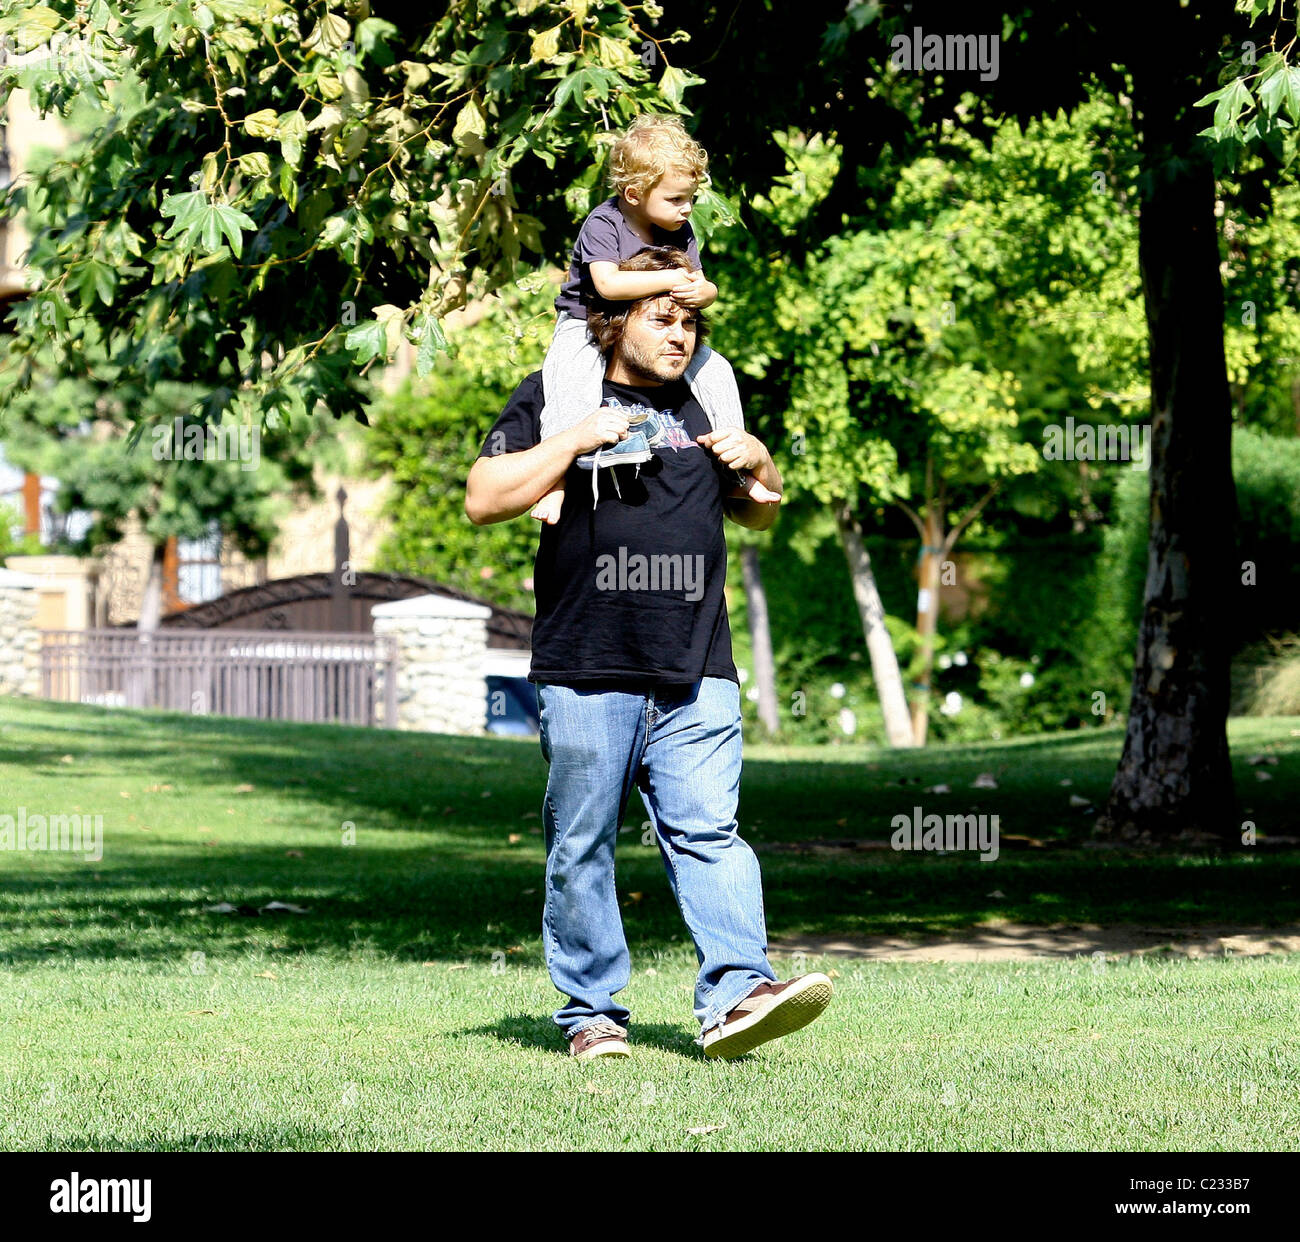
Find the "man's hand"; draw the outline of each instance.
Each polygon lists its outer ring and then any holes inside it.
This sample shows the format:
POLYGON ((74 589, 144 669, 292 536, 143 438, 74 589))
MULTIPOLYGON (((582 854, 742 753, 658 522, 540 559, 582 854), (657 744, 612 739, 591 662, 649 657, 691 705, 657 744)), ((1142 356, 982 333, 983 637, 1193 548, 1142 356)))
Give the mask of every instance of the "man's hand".
POLYGON ((601 407, 572 428, 569 433, 572 438, 575 456, 585 454, 605 445, 611 445, 627 438, 629 431, 629 417, 626 411, 609 407, 601 407))
POLYGON ((693 309, 699 309, 709 306, 716 298, 716 289, 704 276, 703 271, 697 270, 688 275, 686 279, 670 289, 670 293, 680 305, 693 309))
POLYGON ((767 449, 755 436, 737 428, 727 428, 699 435, 696 440, 704 447, 713 451, 720 461, 735 470, 756 470, 770 461, 767 449))

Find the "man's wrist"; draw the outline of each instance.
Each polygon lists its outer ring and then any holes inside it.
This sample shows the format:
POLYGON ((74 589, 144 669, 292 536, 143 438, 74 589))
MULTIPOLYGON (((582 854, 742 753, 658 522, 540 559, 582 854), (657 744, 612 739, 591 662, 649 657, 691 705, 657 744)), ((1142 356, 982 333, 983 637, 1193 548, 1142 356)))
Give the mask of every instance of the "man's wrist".
POLYGON ((583 451, 582 444, 578 437, 578 426, 576 425, 567 429, 559 434, 567 455, 572 459, 576 459, 583 451))

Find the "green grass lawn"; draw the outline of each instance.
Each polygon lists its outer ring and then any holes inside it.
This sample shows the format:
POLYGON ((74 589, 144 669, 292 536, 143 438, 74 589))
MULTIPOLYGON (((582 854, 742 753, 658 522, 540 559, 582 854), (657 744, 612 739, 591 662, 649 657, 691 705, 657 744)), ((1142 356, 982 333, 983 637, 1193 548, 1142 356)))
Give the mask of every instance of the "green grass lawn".
MULTIPOLYGON (((811 1027, 737 1062, 707 1062, 693 1043, 694 950, 672 902, 656 848, 640 843, 643 809, 634 793, 619 846, 618 880, 633 963, 631 1061, 578 1065, 565 1056, 540 946, 544 766, 536 740, 474 739, 106 710, 0 699, 0 814, 103 814, 104 858, 0 851, 0 1149, 464 1149, 583 1150, 990 1149, 1293 1150, 1300 1135, 1300 1055, 1294 1038, 1300 955, 1189 961, 1171 957, 955 965, 811 959, 801 968, 837 970, 833 1007, 811 1027), (220 901, 256 909, 274 900, 306 908, 303 914, 211 914, 220 901)), ((1090 816, 1069 797, 1103 798, 1123 739, 1115 730, 900 754, 847 745, 811 751, 747 745, 740 825, 762 857, 769 936, 957 933, 996 918, 1028 923, 1294 924, 1300 852, 1266 848, 1223 859, 1200 854, 1147 858, 1086 848, 1090 816), (1005 842, 999 861, 869 850, 812 851, 813 843, 890 836, 893 814, 927 811, 998 813, 1005 842), (971 788, 980 772, 994 773, 997 789, 971 788)), ((1240 798, 1264 841, 1298 831, 1300 719, 1232 721, 1240 798), (1260 782, 1247 758, 1262 752, 1280 760, 1260 782)))

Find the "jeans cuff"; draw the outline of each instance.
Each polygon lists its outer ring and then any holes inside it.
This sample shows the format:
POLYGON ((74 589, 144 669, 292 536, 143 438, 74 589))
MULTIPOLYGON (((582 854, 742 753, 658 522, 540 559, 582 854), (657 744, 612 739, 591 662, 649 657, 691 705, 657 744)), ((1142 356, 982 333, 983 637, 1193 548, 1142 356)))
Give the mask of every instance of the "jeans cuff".
POLYGON ((764 978, 760 978, 749 983, 746 990, 704 1020, 701 1026, 701 1036, 696 1042, 701 1043, 705 1032, 720 1024, 727 1014, 750 995, 762 983, 771 981, 764 978))

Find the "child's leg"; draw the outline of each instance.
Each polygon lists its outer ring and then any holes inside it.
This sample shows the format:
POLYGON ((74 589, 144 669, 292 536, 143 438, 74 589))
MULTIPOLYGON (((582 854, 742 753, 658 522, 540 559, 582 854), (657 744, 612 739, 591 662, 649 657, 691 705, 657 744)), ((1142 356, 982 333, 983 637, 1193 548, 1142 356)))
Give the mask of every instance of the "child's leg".
MULTIPOLYGON (((560 312, 552 342, 543 364, 543 394, 545 403, 541 415, 541 439, 571 428, 599 407, 602 399, 601 383, 605 369, 605 359, 587 332, 586 321, 569 316, 566 312, 560 312)), ((551 525, 558 521, 564 496, 563 484, 559 484, 540 499, 530 515, 551 525)))
POLYGON ((544 403, 540 433, 542 439, 571 428, 601 406, 602 384, 606 364, 600 350, 588 333, 586 321, 560 311, 553 339, 542 366, 544 403))
MULTIPOLYGON (((694 396, 709 417, 714 430, 722 430, 728 427, 744 428, 740 397, 732 366, 726 359, 706 345, 701 345, 683 375, 694 396)), ((767 488, 746 471, 735 471, 739 483, 727 495, 775 504, 781 496, 767 488)))

